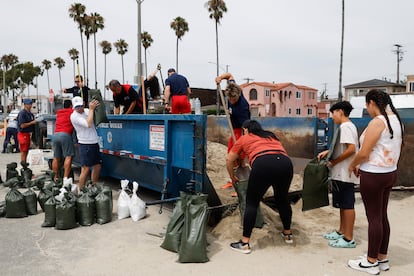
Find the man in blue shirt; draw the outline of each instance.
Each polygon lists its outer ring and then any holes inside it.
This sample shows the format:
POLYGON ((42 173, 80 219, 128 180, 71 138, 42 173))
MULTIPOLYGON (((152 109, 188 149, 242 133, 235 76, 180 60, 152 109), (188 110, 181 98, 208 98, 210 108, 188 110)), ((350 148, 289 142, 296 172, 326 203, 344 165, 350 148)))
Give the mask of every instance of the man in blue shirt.
POLYGON ((32 100, 28 98, 23 99, 24 108, 19 113, 17 117, 18 127, 18 139, 20 147, 21 164, 28 164, 26 162, 29 149, 30 148, 31 134, 34 130, 34 127, 37 122, 34 117, 34 116, 31 112, 32 100))
POLYGON ((191 106, 187 97, 191 94, 191 90, 188 83, 187 79, 183 76, 176 73, 175 69, 172 68, 168 70, 168 77, 165 82, 166 85, 164 94, 165 98, 166 109, 169 109, 170 102, 170 95, 171 97, 171 114, 182 114, 191 113, 191 106))

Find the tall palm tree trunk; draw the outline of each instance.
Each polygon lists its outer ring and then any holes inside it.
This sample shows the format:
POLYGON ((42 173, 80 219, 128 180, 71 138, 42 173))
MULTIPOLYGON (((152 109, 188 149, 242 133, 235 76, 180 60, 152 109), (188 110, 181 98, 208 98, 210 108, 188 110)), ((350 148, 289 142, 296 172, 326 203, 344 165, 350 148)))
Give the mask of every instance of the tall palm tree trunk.
POLYGON ((84 44, 82 30, 80 30, 81 40, 82 55, 83 69, 83 74, 84 76, 82 77, 86 77, 85 74, 85 59, 84 44))
POLYGON ((342 101, 343 96, 342 93, 342 76, 343 58, 343 54, 344 36, 344 13, 345 9, 344 6, 345 0, 342 0, 342 28, 341 41, 340 60, 339 80, 338 101, 342 101))
POLYGON ((178 44, 179 40, 177 36, 176 47, 176 72, 178 73, 179 72, 178 67, 178 44))
POLYGON ((106 60, 106 53, 104 56, 104 86, 103 90, 104 96, 104 100, 106 100, 106 87, 105 89, 106 83, 106 65, 107 67, 106 60))
MULTIPOLYGON (((219 55, 218 38, 218 25, 217 20, 215 24, 216 38, 216 73, 218 77, 219 75, 219 55)), ((219 115, 220 109, 220 97, 219 93, 220 93, 219 89, 217 89, 216 96, 216 115, 219 115)))
POLYGON ((124 76, 124 64, 123 55, 121 55, 122 70, 122 75, 123 83, 125 83, 124 76))
POLYGON ((76 76, 75 69, 75 60, 73 60, 73 72, 74 80, 76 76))
POLYGON ((145 76, 148 77, 147 70, 147 54, 146 49, 144 49, 144 53, 145 65, 145 76))
POLYGON ((86 45, 86 86, 90 87, 89 86, 89 41, 87 38, 86 45))
POLYGON ((61 75, 61 71, 59 68, 59 75, 60 89, 60 94, 62 94, 62 86, 61 75))
POLYGON ((98 85, 97 78, 97 62, 96 47, 96 35, 94 32, 94 65, 95 73, 94 78, 95 76, 95 88, 96 90, 98 85))

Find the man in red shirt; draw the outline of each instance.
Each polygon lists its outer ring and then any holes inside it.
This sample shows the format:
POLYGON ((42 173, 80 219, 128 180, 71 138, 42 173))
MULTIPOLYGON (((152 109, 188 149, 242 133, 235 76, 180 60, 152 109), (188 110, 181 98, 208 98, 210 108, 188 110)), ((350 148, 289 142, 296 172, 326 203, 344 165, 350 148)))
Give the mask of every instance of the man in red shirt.
POLYGON ((64 170, 63 179, 67 179, 70 174, 72 163, 72 159, 75 154, 74 144, 72 136, 73 132, 73 127, 70 118, 70 116, 73 112, 71 100, 64 100, 64 108, 57 111, 56 116, 55 132, 53 138, 53 146, 54 158, 52 164, 52 168, 54 175, 55 181, 58 177, 58 172, 60 163, 62 158, 64 158, 64 162, 63 164, 64 170))

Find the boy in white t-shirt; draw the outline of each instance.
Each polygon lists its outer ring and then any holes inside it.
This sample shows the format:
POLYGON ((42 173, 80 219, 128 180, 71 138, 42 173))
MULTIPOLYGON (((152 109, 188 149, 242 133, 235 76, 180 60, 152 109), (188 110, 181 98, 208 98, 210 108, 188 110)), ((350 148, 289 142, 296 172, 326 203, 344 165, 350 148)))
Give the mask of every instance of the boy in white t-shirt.
MULTIPOLYGON (((353 238, 353 231, 355 219, 355 212, 354 205, 355 201, 354 184, 359 184, 359 179, 353 173, 350 177, 348 170, 349 166, 358 149, 358 135, 356 127, 349 119, 349 115, 353 108, 351 104, 346 101, 342 101, 335 104, 329 109, 332 114, 332 118, 335 124, 339 125, 339 135, 334 147, 332 156, 326 165, 331 168, 332 190, 333 207, 340 209, 340 222, 339 229, 329 233, 326 233, 322 236, 329 241, 329 245, 333 247, 344 248, 354 248, 356 244, 353 238)), ((326 157, 329 151, 327 150, 318 154, 318 159, 326 157)))

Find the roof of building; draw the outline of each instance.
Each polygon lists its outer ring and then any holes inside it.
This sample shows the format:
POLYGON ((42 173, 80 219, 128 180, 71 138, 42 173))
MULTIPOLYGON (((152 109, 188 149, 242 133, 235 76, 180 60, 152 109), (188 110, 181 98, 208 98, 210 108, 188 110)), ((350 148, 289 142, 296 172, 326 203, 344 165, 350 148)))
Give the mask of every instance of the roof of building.
POLYGON ((243 88, 247 87, 251 85, 256 85, 264 87, 269 87, 272 91, 279 90, 283 89, 289 86, 294 86, 298 88, 298 89, 311 90, 317 91, 317 89, 302 85, 297 85, 293 83, 289 82, 284 83, 280 83, 260 82, 251 82, 249 83, 245 83, 240 85, 241 88, 243 88))
POLYGON ((403 85, 392 82, 377 79, 373 79, 371 80, 370 80, 358 83, 347 85, 343 87, 346 88, 360 88, 379 87, 383 87, 398 86, 405 87, 405 85, 403 85))

